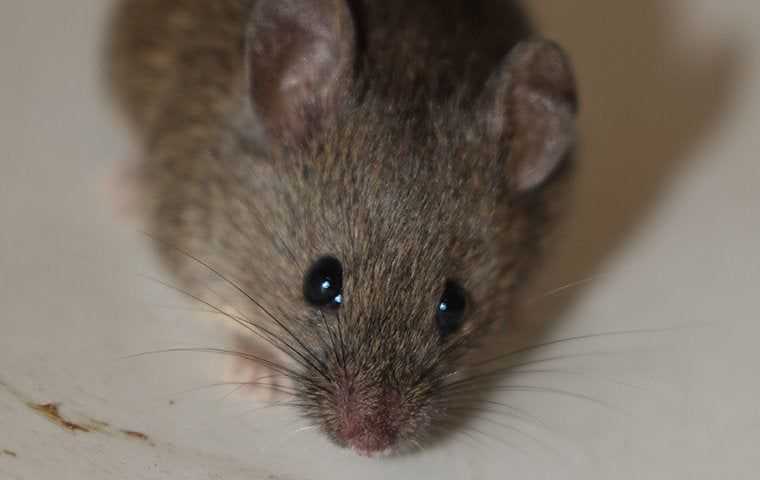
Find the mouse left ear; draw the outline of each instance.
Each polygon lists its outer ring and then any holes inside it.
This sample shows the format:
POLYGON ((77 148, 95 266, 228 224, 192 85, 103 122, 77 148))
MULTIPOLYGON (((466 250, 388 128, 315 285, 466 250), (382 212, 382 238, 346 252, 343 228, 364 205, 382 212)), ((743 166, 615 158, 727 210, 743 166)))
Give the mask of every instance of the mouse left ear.
POLYGON ((313 134, 337 114, 341 101, 349 89, 354 66, 355 34, 352 15, 346 0, 258 0, 252 12, 247 39, 247 58, 249 91, 252 108, 263 126, 268 139, 280 142, 301 141, 313 134))
POLYGON ((487 140, 496 143, 497 148, 508 148, 507 173, 511 187, 517 193, 532 191, 545 183, 568 159, 576 143, 576 115, 578 106, 575 79, 570 61, 559 46, 547 40, 529 40, 517 44, 508 55, 500 70, 496 72, 488 82, 481 101, 481 114, 487 140))

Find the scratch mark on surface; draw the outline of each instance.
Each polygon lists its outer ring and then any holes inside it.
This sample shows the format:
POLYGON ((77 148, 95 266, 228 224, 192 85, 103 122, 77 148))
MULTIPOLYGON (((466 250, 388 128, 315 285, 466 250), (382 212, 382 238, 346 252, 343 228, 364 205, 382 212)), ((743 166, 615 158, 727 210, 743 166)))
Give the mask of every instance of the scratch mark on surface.
POLYGON ((15 458, 18 456, 15 452, 10 450, 4 449, 3 451, 2 449, 2 454, 7 456, 15 458))

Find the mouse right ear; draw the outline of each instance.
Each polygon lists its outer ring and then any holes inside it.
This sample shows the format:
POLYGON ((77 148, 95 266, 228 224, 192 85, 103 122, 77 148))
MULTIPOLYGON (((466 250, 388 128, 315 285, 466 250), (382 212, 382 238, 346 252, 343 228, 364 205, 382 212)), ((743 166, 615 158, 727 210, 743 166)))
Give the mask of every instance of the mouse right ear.
POLYGON ((350 83, 353 71, 355 50, 355 34, 352 15, 345 0, 258 0, 252 13, 247 40, 248 77, 252 107, 263 126, 268 139, 283 142, 300 142, 320 128, 336 114, 342 97, 350 83))

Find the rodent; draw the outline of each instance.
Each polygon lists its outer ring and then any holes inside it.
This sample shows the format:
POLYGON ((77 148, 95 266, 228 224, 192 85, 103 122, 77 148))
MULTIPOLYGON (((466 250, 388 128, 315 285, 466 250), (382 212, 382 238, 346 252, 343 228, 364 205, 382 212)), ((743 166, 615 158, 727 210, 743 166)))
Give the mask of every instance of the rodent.
POLYGON ((299 407, 334 442, 368 456, 396 450, 426 437, 447 413, 446 381, 495 322, 510 322, 513 300, 538 257, 546 230, 556 216, 575 154, 577 98, 572 62, 558 45, 537 36, 522 10, 508 1, 458 0, 124 0, 114 13, 108 52, 110 86, 142 145, 140 180, 149 232, 156 237, 161 256, 180 284, 199 295, 229 279, 246 298, 239 314, 255 332, 291 358, 279 371, 292 378, 299 407), (197 259, 211 268, 198 270, 197 259))

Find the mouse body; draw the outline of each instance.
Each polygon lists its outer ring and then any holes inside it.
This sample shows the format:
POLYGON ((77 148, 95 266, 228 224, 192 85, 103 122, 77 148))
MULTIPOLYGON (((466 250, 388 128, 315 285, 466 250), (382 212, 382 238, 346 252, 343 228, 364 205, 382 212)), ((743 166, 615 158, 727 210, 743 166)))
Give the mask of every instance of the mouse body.
POLYGON ((140 143, 139 183, 149 235, 155 238, 163 261, 182 287, 204 299, 225 286, 238 296, 232 317, 254 337, 288 359, 268 365, 292 381, 297 407, 333 441, 367 456, 396 451, 431 434, 447 415, 446 380, 463 367, 463 358, 482 342, 491 325, 511 322, 513 300, 534 264, 563 194, 575 147, 576 88, 571 64, 559 45, 536 36, 524 13, 509 1, 431 0, 126 0, 114 11, 108 54, 110 87, 140 143))

